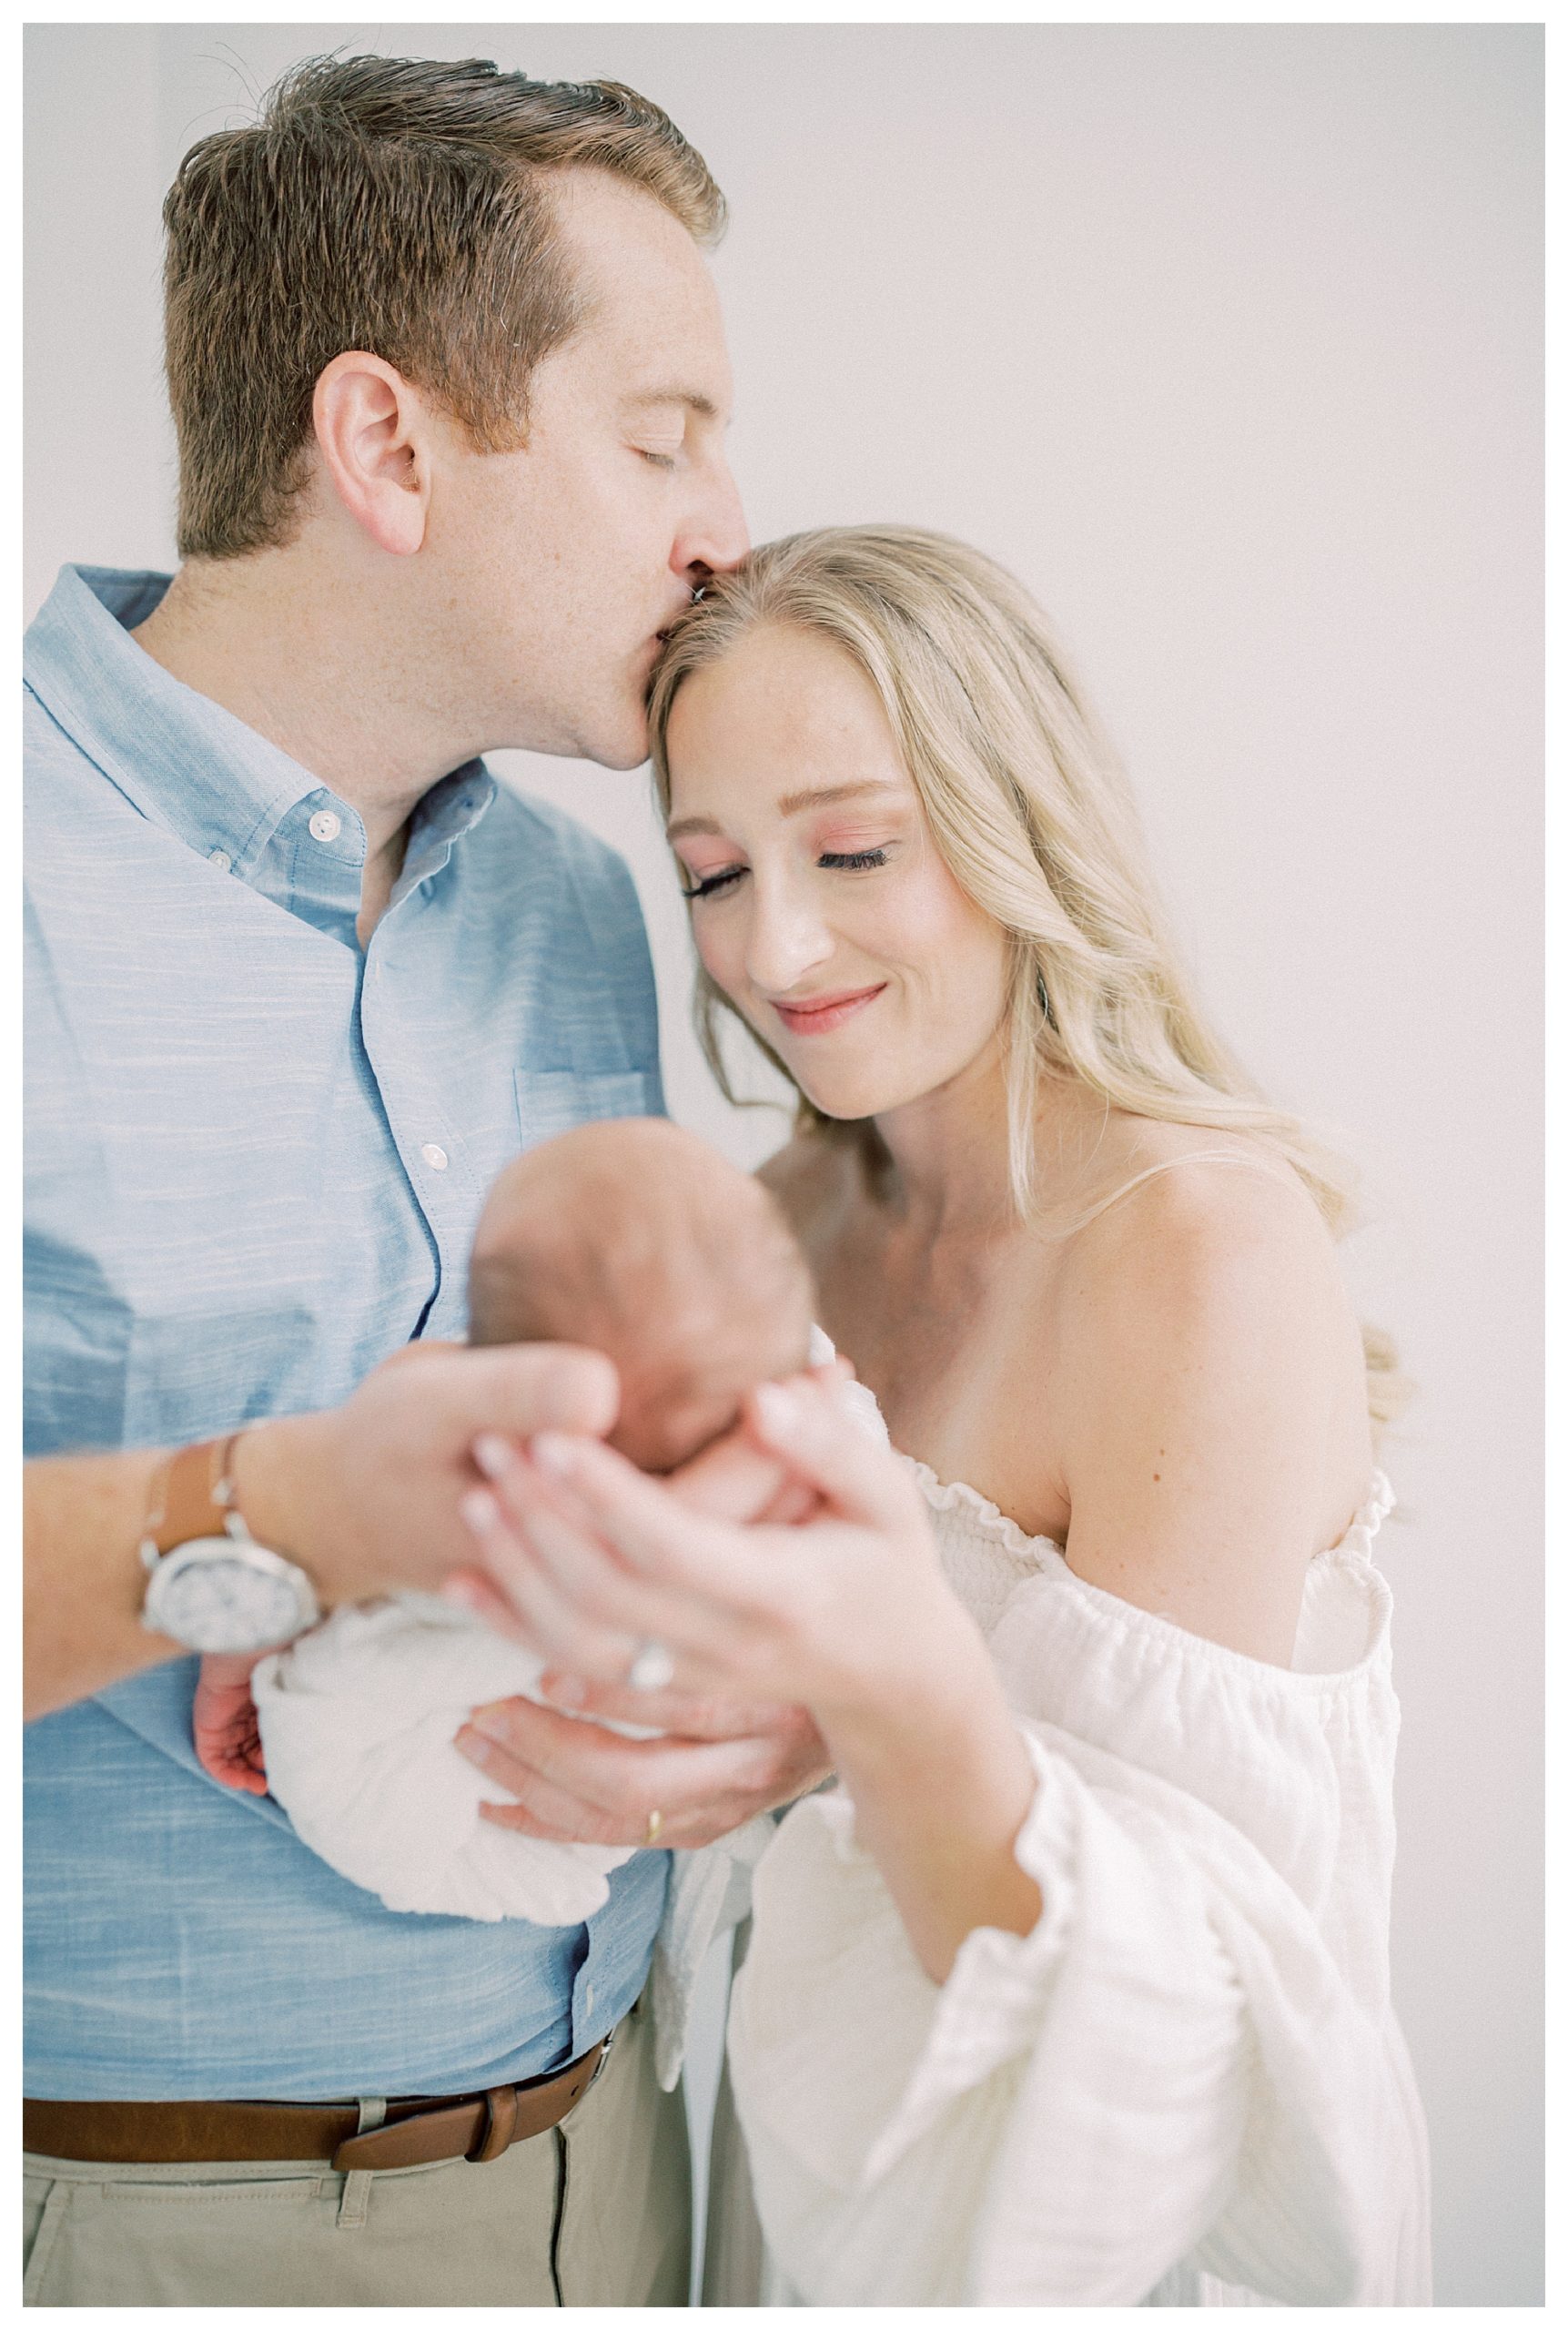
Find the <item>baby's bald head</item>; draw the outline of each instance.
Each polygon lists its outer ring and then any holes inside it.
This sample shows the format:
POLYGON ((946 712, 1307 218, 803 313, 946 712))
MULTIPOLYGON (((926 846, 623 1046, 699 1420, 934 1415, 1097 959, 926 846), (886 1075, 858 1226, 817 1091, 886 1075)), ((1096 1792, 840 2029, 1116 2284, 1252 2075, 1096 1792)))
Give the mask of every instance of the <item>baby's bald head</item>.
POLYGON ((797 1372, 806 1364, 814 1300, 809 1271, 776 1203, 764 1187, 696 1138, 662 1119, 637 1119, 582 1126, 515 1159, 491 1186, 475 1238, 469 1275, 470 1338, 476 1343, 568 1341, 606 1352, 621 1374, 622 1405, 611 1442, 647 1472, 666 1472, 685 1461, 733 1422, 744 1392, 759 1382, 797 1372))

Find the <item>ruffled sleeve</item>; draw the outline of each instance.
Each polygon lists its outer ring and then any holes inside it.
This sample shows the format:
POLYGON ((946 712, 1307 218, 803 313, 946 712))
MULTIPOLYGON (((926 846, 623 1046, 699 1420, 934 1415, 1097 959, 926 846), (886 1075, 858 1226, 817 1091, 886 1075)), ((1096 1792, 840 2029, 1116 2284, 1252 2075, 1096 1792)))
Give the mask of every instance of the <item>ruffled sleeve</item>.
POLYGON ((1398 2226, 1420 2203, 1404 2096, 1392 2062, 1385 2001, 1330 1950, 1300 1847, 1307 1831, 1332 1835, 1343 1813, 1330 1768, 1297 1756, 1300 1735, 1338 1720, 1330 1701, 1350 1697, 1346 1752, 1373 1752, 1380 1628, 1353 1674, 1307 1678, 1232 1659, 1172 1627, 1079 1587, 1066 1572, 1021 1585, 992 1638, 1036 1768, 1036 1793, 1015 1852, 1039 1887, 1044 1909, 1029 1935, 976 1930, 940 1988, 918 1966, 877 1869, 855 1841, 853 1806, 841 1795, 795 1808, 755 1874, 755 1933, 731 2012, 730 2062, 764 2232, 784 2272, 811 2304, 1137 2304, 1184 2263, 1280 2303, 1398 2303, 1386 2277, 1398 2226), (1098 1633, 1098 1740, 1034 1711, 1082 1675, 1098 1633), (1181 1677, 1157 1722, 1138 1696, 1145 1664, 1181 1677), (1252 1833, 1208 1798, 1236 1797, 1239 1762, 1252 1833), (1297 1882, 1270 1857, 1276 1834, 1297 1882))

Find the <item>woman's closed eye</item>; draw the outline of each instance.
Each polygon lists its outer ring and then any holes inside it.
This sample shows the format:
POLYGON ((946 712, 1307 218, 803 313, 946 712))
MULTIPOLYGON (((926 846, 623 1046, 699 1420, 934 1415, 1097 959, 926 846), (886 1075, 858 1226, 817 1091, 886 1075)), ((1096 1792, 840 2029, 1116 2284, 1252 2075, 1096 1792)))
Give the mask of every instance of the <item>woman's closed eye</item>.
MULTIPOLYGON (((817 866, 829 870, 861 871, 886 866, 888 854, 885 846, 849 852, 824 851, 816 859, 817 866)), ((694 901, 720 895, 734 885, 749 869, 742 865, 719 869, 703 876, 693 876, 689 883, 682 884, 682 895, 689 900, 694 901)))
POLYGON ((687 900, 693 901, 715 896, 734 884, 747 869, 742 866, 721 869, 704 876, 693 876, 689 882, 681 884, 682 894, 687 900))

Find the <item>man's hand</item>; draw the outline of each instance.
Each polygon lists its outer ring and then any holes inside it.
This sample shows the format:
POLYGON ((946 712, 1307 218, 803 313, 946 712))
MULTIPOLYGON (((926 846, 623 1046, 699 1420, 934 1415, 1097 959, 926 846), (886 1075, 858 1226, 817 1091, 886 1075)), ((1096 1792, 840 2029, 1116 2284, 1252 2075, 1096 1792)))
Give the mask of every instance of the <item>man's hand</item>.
POLYGON ((460 1751, 518 1799, 514 1805, 485 1805, 481 1817, 525 1836, 549 1839, 638 1847, 647 1843, 651 1814, 660 1812, 659 1845, 684 1848, 705 1846, 764 1811, 794 1799, 828 1776, 831 1759, 809 1716, 801 1708, 705 1701, 673 1693, 645 1692, 546 1675, 541 1690, 568 1715, 518 1697, 477 1709, 455 1741, 460 1751), (576 1716, 655 1727, 667 1737, 632 1740, 576 1716))
POLYGON ((405 1585, 435 1590, 457 1565, 472 1559, 473 1545, 458 1515, 459 1500, 481 1479, 470 1453, 476 1435, 488 1433, 524 1438, 547 1425, 600 1435, 612 1424, 619 1397, 614 1368, 602 1354, 565 1344, 471 1348, 449 1342, 410 1344, 379 1365, 339 1409, 253 1426, 238 1442, 234 1473, 238 1506, 256 1537, 298 1560, 309 1571, 325 1605, 355 1600, 405 1585))
MULTIPOLYGON (((310 1574, 324 1604, 360 1598, 404 1585, 432 1588, 474 1551, 458 1514, 459 1500, 480 1481, 469 1452, 476 1435, 491 1433, 526 1437, 547 1424, 599 1435, 612 1423, 619 1397, 614 1369, 602 1355, 562 1345, 478 1349, 434 1343, 411 1345, 379 1366, 339 1409, 253 1425, 239 1439, 234 1464, 239 1511, 257 1538, 296 1558, 310 1574)), ((146 1631, 139 1617, 147 1578, 137 1553, 169 1449, 35 1459, 25 1465, 25 1711, 29 1719, 70 1703, 179 1651, 178 1644, 146 1631)))

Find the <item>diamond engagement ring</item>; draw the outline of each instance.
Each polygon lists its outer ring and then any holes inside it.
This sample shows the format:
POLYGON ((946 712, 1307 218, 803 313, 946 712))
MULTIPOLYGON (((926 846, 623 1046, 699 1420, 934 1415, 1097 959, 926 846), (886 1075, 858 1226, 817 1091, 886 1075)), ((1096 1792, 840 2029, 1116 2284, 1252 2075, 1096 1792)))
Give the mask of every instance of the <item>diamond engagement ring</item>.
POLYGON ((626 1677, 627 1687, 640 1692, 656 1691, 668 1687, 674 1671, 674 1661, 666 1646, 650 1637, 642 1643, 631 1663, 626 1677))
POLYGON ((650 1849, 655 1845, 663 1826, 663 1816, 660 1810, 655 1809, 650 1813, 643 1842, 643 1849, 650 1849))

